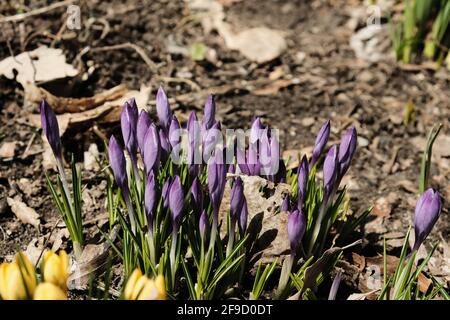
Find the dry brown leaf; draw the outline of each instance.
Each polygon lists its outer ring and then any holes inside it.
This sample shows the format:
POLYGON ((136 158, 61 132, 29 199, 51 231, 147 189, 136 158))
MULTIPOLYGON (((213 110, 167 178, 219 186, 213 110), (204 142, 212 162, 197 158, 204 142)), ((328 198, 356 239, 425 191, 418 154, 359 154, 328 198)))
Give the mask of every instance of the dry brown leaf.
POLYGON ((230 49, 239 51, 247 58, 258 63, 264 63, 272 60, 278 57, 287 47, 286 42, 284 38, 279 31, 274 30, 264 27, 251 28, 235 34, 230 31, 229 25, 222 22, 222 26, 217 29, 224 39, 227 47, 230 49))
POLYGON ((34 265, 36 265, 38 261, 41 256, 44 249, 44 243, 43 238, 33 238, 35 239, 31 240, 27 247, 27 248, 24 253, 29 258, 30 262, 34 265))
POLYGON ((84 248, 79 261, 75 261, 72 267, 72 271, 68 279, 68 288, 71 289, 86 290, 92 276, 94 276, 100 272, 106 264, 111 245, 115 240, 119 230, 119 226, 114 227, 109 236, 109 241, 106 241, 100 244, 95 245, 91 244, 86 245, 84 248))
MULTIPOLYGON (((138 106, 142 109, 146 106, 149 96, 151 90, 150 87, 142 87, 140 91, 132 90, 127 92, 119 98, 114 100, 108 101, 94 109, 73 113, 65 113, 57 116, 60 129, 60 135, 63 135, 67 128, 75 127, 81 124, 102 118, 102 121, 107 122, 114 122, 119 120, 121 110, 123 103, 129 99, 134 97, 138 106)), ((32 114, 28 116, 31 124, 37 127, 41 127, 40 119, 40 115, 32 114)))
POLYGON ((191 10, 200 10, 209 12, 205 16, 202 22, 205 32, 209 32, 215 28, 224 40, 227 47, 232 50, 238 50, 247 58, 258 63, 262 63, 270 61, 278 57, 286 49, 287 45, 285 40, 281 32, 265 27, 258 27, 245 30, 236 33, 232 31, 232 27, 229 23, 225 22, 225 15, 222 4, 217 1, 203 0, 193 0, 188 2, 188 4, 191 10))
POLYGON ((0 74, 10 79, 14 79, 14 70, 18 71, 16 79, 24 88, 28 83, 44 82, 67 77, 72 77, 78 74, 78 70, 71 65, 66 63, 66 59, 61 49, 49 48, 45 46, 42 46, 32 51, 25 52, 13 57, 9 57, 1 61, 0 62, 0 74))
MULTIPOLYGON (((248 209, 248 224, 250 228, 260 229, 257 247, 264 248, 262 260, 267 263, 289 251, 289 242, 287 236, 287 215, 282 213, 277 213, 278 209, 281 204, 285 194, 290 193, 290 186, 286 184, 282 183, 276 185, 269 181, 258 176, 253 176, 239 175, 243 181, 244 187, 244 193, 247 201, 248 209), (273 195, 266 197, 262 192, 263 188, 271 191, 273 195)), ((221 236, 225 236, 226 218, 229 213, 230 193, 230 185, 227 183, 219 215, 219 220, 222 220, 221 236)), ((238 176, 237 175, 229 174, 228 177, 238 176)))
POLYGON ((12 211, 16 216, 19 219, 24 223, 33 225, 34 227, 39 228, 40 223, 39 218, 39 216, 35 210, 29 207, 23 202, 22 201, 15 198, 15 199, 8 197, 7 200, 8 205, 10 206, 12 211))
POLYGON ((119 99, 129 92, 129 91, 125 85, 119 85, 99 93, 91 97, 77 98, 73 98, 59 97, 52 94, 46 90, 33 84, 25 85, 25 100, 31 103, 39 103, 43 98, 51 105, 53 110, 58 114, 69 112, 71 113, 84 111, 98 107, 109 101, 113 101, 119 99))
POLYGON ((14 157, 15 153, 16 142, 4 142, 0 148, 0 158, 10 158, 14 157))

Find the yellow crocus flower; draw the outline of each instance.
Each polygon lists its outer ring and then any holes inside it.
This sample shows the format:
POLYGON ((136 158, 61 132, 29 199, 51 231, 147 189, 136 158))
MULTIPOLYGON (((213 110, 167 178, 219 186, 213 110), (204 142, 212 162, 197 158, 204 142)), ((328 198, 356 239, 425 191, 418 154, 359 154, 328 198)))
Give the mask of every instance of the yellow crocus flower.
POLYGON ((160 275, 154 280, 149 278, 142 274, 142 273, 139 269, 135 269, 129 278, 125 287, 124 294, 124 298, 127 300, 164 300, 166 296, 164 277, 160 275))
POLYGON ((67 254, 63 249, 57 254, 51 251, 47 251, 44 256, 43 263, 43 277, 45 282, 51 283, 58 286, 65 291, 67 290, 68 269, 69 263, 69 258, 67 254))
POLYGON ((40 283, 37 287, 34 294, 34 300, 66 300, 67 298, 66 293, 58 286, 52 283, 48 282, 43 282, 45 283, 40 283))
POLYGON ((33 265, 23 253, 19 253, 11 263, 2 263, 0 266, 0 295, 3 300, 19 300, 31 298, 33 296, 36 286, 36 277, 33 265))

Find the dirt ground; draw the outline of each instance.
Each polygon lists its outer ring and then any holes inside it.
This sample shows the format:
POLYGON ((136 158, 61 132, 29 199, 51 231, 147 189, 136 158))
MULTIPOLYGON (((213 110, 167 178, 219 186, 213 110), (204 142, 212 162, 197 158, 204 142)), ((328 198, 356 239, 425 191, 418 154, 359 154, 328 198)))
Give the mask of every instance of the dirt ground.
MULTIPOLYGON (((89 96, 120 84, 137 90, 143 84, 152 86, 152 98, 161 82, 170 98, 192 93, 192 99, 181 99, 172 104, 177 113, 187 116, 191 110, 201 110, 205 95, 199 94, 189 82, 168 82, 156 77, 139 54, 129 49, 115 49, 86 53, 80 59, 76 58, 86 46, 103 47, 130 42, 144 49, 149 58, 158 66, 159 76, 188 79, 198 85, 202 92, 216 93, 218 117, 225 127, 248 128, 253 116, 260 116, 264 122, 281 131, 282 147, 286 154, 309 151, 314 143, 315 135, 324 121, 330 118, 332 123, 331 141, 338 141, 346 128, 354 124, 359 134, 359 147, 346 181, 351 199, 351 211, 359 212, 374 204, 374 209, 364 233, 364 243, 358 250, 360 255, 373 256, 380 253, 383 236, 387 239, 389 253, 397 254, 412 217, 417 196, 421 156, 427 133, 438 122, 444 125, 435 147, 437 155, 433 159, 430 184, 441 192, 445 200, 450 198, 449 150, 450 138, 450 72, 444 68, 434 71, 419 64, 409 68, 396 63, 388 51, 384 59, 374 63, 358 59, 350 46, 350 39, 355 30, 349 23, 354 13, 362 8, 360 1, 280 1, 270 0, 222 1, 226 19, 236 30, 262 26, 282 31, 288 47, 278 58, 266 63, 258 64, 227 48, 217 31, 206 32, 199 20, 191 19, 193 14, 184 1, 94 1, 80 1, 83 22, 90 19, 94 22, 74 34, 64 30, 65 37, 54 38, 65 24, 64 7, 12 24, 3 24, 0 39, 0 60, 45 45, 63 49, 68 61, 79 68, 81 75, 93 66, 94 70, 86 80, 76 76, 64 90, 52 93, 62 96, 79 97, 89 96), (298 79, 289 85, 265 95, 257 95, 248 84, 269 79, 279 74, 284 79, 298 79), (196 62, 188 55, 175 52, 169 45, 186 48, 195 42, 204 43, 215 55, 212 59, 196 62), (405 107, 411 98, 415 106, 415 121, 406 128, 403 123, 405 107)), ((29 244, 52 247, 59 238, 63 240, 59 247, 65 248, 67 237, 56 228, 51 237, 47 235, 57 222, 58 216, 45 183, 40 132, 26 121, 28 113, 38 113, 38 104, 25 105, 22 87, 16 82, 0 76, 0 143, 16 142, 13 158, 0 158, 0 262, 20 248, 26 250, 29 244), (40 228, 21 223, 12 212, 6 197, 20 199, 40 215, 40 228)), ((92 123, 88 126, 69 130, 63 137, 65 154, 86 151, 92 142, 103 150, 102 135, 108 136, 117 129, 117 124, 92 123)), ((105 188, 99 172, 84 172, 86 215, 88 219, 106 223, 102 192, 105 188)), ((441 217, 432 234, 434 240, 450 238, 449 202, 445 201, 441 217)), ((445 279, 450 279, 449 254, 445 241, 439 245, 434 264, 445 279)), ((0 15, 15 15, 12 1, 0 4, 0 15)), ((29 1, 29 9, 50 5, 52 1, 29 1)), ((92 228, 91 243, 99 238, 96 228, 92 228)))

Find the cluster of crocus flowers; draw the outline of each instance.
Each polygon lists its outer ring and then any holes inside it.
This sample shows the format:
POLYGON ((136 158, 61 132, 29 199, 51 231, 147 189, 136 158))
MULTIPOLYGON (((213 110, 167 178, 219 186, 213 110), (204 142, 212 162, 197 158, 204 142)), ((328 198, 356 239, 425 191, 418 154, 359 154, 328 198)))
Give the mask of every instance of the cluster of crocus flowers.
POLYGON ((0 297, 4 300, 23 300, 27 299, 42 300, 63 300, 67 299, 68 258, 66 252, 62 250, 58 255, 49 250, 45 253, 41 268, 41 282, 39 283, 34 267, 26 256, 22 253, 17 254, 14 261, 10 263, 2 263, 0 266, 0 297))
POLYGON ((158 275, 155 279, 151 279, 144 275, 142 273, 140 269, 135 269, 129 278, 125 286, 123 294, 123 298, 126 300, 166 300, 166 295, 165 281, 163 275, 158 275))

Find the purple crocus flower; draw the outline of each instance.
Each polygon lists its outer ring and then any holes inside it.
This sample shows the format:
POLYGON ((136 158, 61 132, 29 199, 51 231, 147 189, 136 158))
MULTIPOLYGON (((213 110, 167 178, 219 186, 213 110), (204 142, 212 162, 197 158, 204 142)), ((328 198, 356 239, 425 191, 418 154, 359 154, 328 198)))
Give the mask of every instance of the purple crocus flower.
POLYGON ((126 197, 128 193, 128 181, 126 169, 126 162, 124 154, 122 149, 119 145, 115 137, 112 135, 109 142, 109 148, 108 152, 109 156, 109 161, 116 181, 118 185, 122 190, 126 197))
POLYGON ((262 134, 259 141, 259 156, 258 161, 261 165, 261 174, 265 175, 269 181, 276 182, 277 174, 279 174, 280 156, 279 143, 278 138, 273 131, 267 128, 262 130, 262 134))
POLYGON ((121 114, 121 122, 120 120, 121 126, 122 134, 125 146, 125 147, 129 153, 131 158, 135 160, 135 156, 137 148, 137 141, 136 132, 138 117, 138 109, 135 100, 131 99, 124 104, 121 114))
POLYGON ((413 247, 413 251, 418 250, 420 246, 428 236, 440 215, 442 205, 440 196, 439 192, 435 191, 431 187, 422 194, 417 202, 415 210, 414 222, 415 234, 415 242, 413 247))
POLYGON ((286 194, 286 195, 283 200, 281 205, 280 210, 282 212, 289 212, 290 210, 290 199, 289 194, 286 194))
POLYGON ((163 201, 163 205, 166 209, 169 205, 169 194, 172 182, 172 177, 168 176, 162 188, 161 196, 162 196, 163 201))
POLYGON ((221 123, 219 122, 215 122, 212 127, 205 132, 205 134, 203 142, 203 158, 207 163, 219 142, 221 142, 221 123))
POLYGON ((342 139, 339 148, 339 152, 340 174, 340 179, 344 176, 350 166, 353 157, 356 149, 357 143, 357 133, 356 128, 352 127, 347 130, 342 139))
POLYGON ((200 215, 199 224, 199 229, 200 235, 203 241, 203 243, 207 243, 209 239, 210 229, 210 225, 208 215, 206 214, 206 210, 203 210, 202 214, 200 215))
POLYGON ((150 125, 152 123, 150 118, 148 114, 145 110, 142 110, 139 115, 137 123, 136 134, 138 146, 141 153, 143 156, 144 150, 145 140, 145 136, 150 125))
POLYGON ((169 129, 169 142, 172 147, 173 148, 179 144, 181 139, 180 126, 178 119, 177 120, 176 116, 173 116, 171 122, 169 129))
POLYGON ((202 123, 202 126, 205 131, 209 130, 214 124, 216 122, 215 118, 216 106, 214 98, 211 94, 207 98, 204 109, 204 115, 202 123))
POLYGON ((155 124, 151 123, 148 128, 144 138, 144 159, 143 159, 147 175, 153 170, 156 172, 159 166, 160 158, 160 142, 158 132, 155 124))
POLYGON ((341 280, 342 273, 340 272, 338 272, 335 277, 332 283, 332 285, 330 289, 328 300, 335 300, 339 287, 341 280))
POLYGON ((176 231, 179 229, 181 214, 183 209, 184 197, 181 181, 179 176, 175 176, 171 184, 169 192, 169 207, 172 214, 173 226, 176 231))
POLYGON ((298 208, 302 208, 304 204, 304 202, 306 198, 306 192, 308 179, 309 175, 309 171, 307 157, 303 156, 301 163, 298 169, 298 175, 297 179, 298 185, 298 192, 297 190, 298 197, 298 208))
POLYGON ((240 171, 241 172, 246 175, 250 175, 250 171, 248 167, 247 160, 247 158, 244 151, 238 146, 236 150, 237 162, 238 167, 240 171))
POLYGON ((192 202, 194 208, 198 211, 203 207, 203 193, 201 184, 199 178, 196 176, 193 181, 192 184, 191 188, 192 202))
POLYGON ((244 197, 243 204, 239 219, 238 223, 239 231, 242 238, 247 228, 248 213, 248 209, 247 202, 245 196, 244 197))
POLYGON ((160 140, 161 151, 160 156, 162 161, 165 162, 168 158, 169 157, 172 150, 168 137, 165 131, 161 128, 159 130, 159 142, 160 140))
POLYGON ((220 206, 223 196, 225 186, 226 182, 226 166, 223 162, 223 153, 216 149, 214 156, 210 158, 207 169, 207 173, 208 187, 212 204, 214 210, 213 223, 217 224, 218 215, 220 206))
POLYGON ((154 217, 153 210, 156 200, 156 187, 155 178, 153 172, 154 171, 151 171, 147 178, 145 189, 144 199, 144 203, 148 221, 149 227, 151 229, 153 229, 153 223, 154 217))
POLYGON ((175 115, 172 118, 171 123, 169 129, 168 139, 172 149, 172 156, 177 158, 172 158, 175 164, 178 162, 181 156, 180 152, 181 148, 181 128, 178 120, 175 115))
POLYGON ((294 257, 300 244, 306 229, 306 218, 304 214, 297 209, 288 215, 288 219, 287 228, 288 238, 290 242, 291 253, 294 257))
POLYGON ((336 184, 338 177, 339 172, 338 149, 338 145, 333 145, 329 150, 325 159, 323 167, 323 175, 324 181, 325 197, 329 197, 336 186, 336 184))
POLYGON ((254 144, 255 143, 261 138, 264 133, 264 126, 263 126, 259 117, 256 117, 252 124, 250 134, 250 144, 254 144))
POLYGON ((62 156, 61 141, 59 133, 59 127, 57 119, 55 114, 52 109, 46 101, 42 98, 40 105, 41 124, 44 134, 45 134, 54 154, 56 159, 62 164, 62 156))
POLYGON ((166 132, 169 128, 171 122, 172 114, 168 100, 166 95, 162 87, 163 86, 160 86, 157 93, 156 98, 156 107, 157 115, 162 126, 166 132))
POLYGON ((244 201, 244 188, 242 180, 240 177, 237 177, 234 182, 233 186, 231 190, 230 206, 230 210, 231 222, 233 228, 234 226, 235 221, 236 222, 240 215, 242 210, 242 208, 244 201))
POLYGON ((201 157, 200 147, 201 135, 200 127, 198 123, 197 117, 195 112, 192 112, 189 117, 187 125, 188 135, 188 149, 187 156, 189 175, 192 179, 198 175, 200 165, 202 160, 201 157))
POLYGON ((314 166, 320 157, 323 152, 326 145, 328 141, 330 133, 330 122, 328 119, 322 126, 316 138, 312 156, 309 166, 309 171, 314 166))

